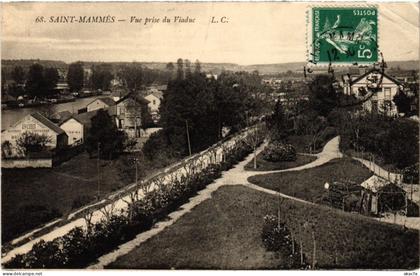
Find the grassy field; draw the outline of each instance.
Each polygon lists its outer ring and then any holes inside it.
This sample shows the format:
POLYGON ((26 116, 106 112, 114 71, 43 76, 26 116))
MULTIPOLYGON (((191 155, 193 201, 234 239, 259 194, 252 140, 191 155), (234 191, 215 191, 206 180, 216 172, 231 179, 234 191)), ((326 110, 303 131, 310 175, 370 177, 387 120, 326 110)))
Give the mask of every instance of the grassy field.
POLYGON ((291 168, 300 166, 311 162, 317 159, 315 158, 317 157, 298 154, 297 153, 297 157, 296 161, 282 162, 273 162, 267 161, 262 158, 262 154, 261 153, 257 155, 257 169, 254 169, 254 165, 253 160, 250 162, 245 166, 245 170, 256 171, 260 171, 279 170, 291 168))
MULTIPOLYGON (((2 238, 3 242, 11 239, 26 231, 36 227, 40 224, 49 221, 60 214, 65 214, 71 211, 74 201, 83 197, 82 203, 86 204, 90 201, 94 201, 97 195, 98 179, 96 159, 90 159, 86 153, 82 153, 68 161, 53 169, 2 169, 2 176, 1 194, 2 198, 2 238)), ((100 172, 101 172, 100 190, 101 196, 120 188, 130 183, 125 183, 119 178, 117 166, 115 166, 116 161, 105 161, 101 160, 100 172)))
MULTIPOLYGON (((261 239, 263 217, 268 214, 277 214, 278 197, 240 186, 225 186, 215 192, 212 198, 202 203, 180 219, 174 224, 111 264, 108 268, 145 268, 238 269, 265 269, 284 268, 286 257, 265 251, 261 239)), ((281 206, 289 226, 297 233, 294 227, 305 222, 316 223, 317 261, 320 268, 387 268, 411 269, 418 266, 419 252, 419 241, 418 232, 405 230, 400 227, 383 223, 361 216, 342 212, 321 206, 309 206, 286 199, 281 206)), ((312 236, 303 230, 301 236, 304 252, 309 262, 312 252, 312 236)))
POLYGON ((358 161, 348 158, 342 158, 333 160, 319 167, 295 172, 276 173, 264 175, 253 176, 249 178, 250 182, 265 188, 277 191, 289 195, 310 201, 316 201, 326 193, 324 186, 325 182, 331 183, 340 180, 349 179, 357 183, 361 183, 373 174, 358 161))

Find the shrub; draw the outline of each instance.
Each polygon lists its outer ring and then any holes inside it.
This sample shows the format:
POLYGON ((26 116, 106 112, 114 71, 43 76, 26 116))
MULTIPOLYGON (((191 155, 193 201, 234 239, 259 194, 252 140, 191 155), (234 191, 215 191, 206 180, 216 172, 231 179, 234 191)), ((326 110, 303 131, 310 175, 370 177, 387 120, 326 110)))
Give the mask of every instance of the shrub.
MULTIPOLYGON (((202 170, 180 180, 175 180, 149 192, 142 198, 129 205, 127 212, 112 215, 109 219, 104 219, 85 230, 79 227, 72 230, 67 234, 50 242, 41 241, 35 244, 32 250, 23 255, 17 255, 4 266, 10 268, 80 268, 86 266, 100 256, 112 250, 115 246, 131 239, 138 233, 151 228, 154 222, 161 219, 187 201, 197 191, 203 188, 221 175, 221 169, 229 168, 236 162, 241 160, 253 150, 243 143, 237 143, 237 145, 227 153, 226 161, 221 164, 211 164, 202 170), (133 214, 129 217, 125 216, 127 213, 133 214)), ((83 202, 82 197, 76 202, 83 202)))
POLYGON ((296 159, 296 151, 294 147, 290 144, 284 144, 280 142, 276 141, 273 141, 263 150, 262 155, 264 160, 272 162, 287 161, 295 161, 296 159))
POLYGON ((289 230, 285 223, 279 221, 277 216, 273 215, 266 215, 264 218, 264 223, 261 236, 264 247, 269 251, 273 251, 282 255, 282 258, 287 258, 287 262, 285 266, 281 267, 282 268, 291 269, 296 268, 307 268, 307 264, 305 262, 301 263, 298 245, 294 239, 293 239, 289 230))
POLYGON ((25 154, 29 153, 30 152, 40 152, 45 150, 47 146, 48 143, 51 143, 52 139, 48 136, 43 134, 42 135, 35 133, 28 132, 24 132, 16 141, 16 145, 24 150, 25 154))
POLYGON ((289 253, 289 248, 291 251, 291 246, 292 240, 291 242, 290 234, 286 226, 283 222, 278 222, 278 217, 272 215, 268 215, 264 217, 264 224, 262 232, 262 240, 264 245, 268 251, 276 251, 283 250, 287 253, 289 253))
POLYGON ((410 183, 419 184, 419 168, 420 164, 418 162, 414 164, 405 168, 403 172, 403 181, 406 183, 410 183))

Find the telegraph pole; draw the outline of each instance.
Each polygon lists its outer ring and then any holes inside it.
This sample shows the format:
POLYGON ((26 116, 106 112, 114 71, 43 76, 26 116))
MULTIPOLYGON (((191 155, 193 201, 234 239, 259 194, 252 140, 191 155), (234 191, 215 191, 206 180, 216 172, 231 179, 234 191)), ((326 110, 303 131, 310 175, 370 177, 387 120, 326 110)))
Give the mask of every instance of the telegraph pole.
POLYGON ((189 135, 188 122, 189 121, 185 120, 186 124, 186 130, 187 138, 189 153, 190 157, 192 155, 191 150, 190 138, 189 135))
POLYGON ((138 158, 134 158, 135 164, 135 184, 137 188, 138 180, 138 158))
POLYGON ((100 142, 98 142, 97 145, 97 173, 98 177, 97 182, 97 191, 98 201, 100 198, 100 142))

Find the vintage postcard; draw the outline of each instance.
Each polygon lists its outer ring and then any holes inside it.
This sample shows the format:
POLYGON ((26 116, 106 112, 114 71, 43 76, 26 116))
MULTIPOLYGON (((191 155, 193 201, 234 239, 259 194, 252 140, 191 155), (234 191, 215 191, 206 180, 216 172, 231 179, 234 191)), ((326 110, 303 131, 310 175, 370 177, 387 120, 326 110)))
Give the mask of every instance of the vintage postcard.
POLYGON ((1 264, 4 275, 21 275, 28 270, 38 273, 64 273, 70 269, 86 271, 167 269, 244 270, 337 270, 397 271, 399 275, 416 275, 419 267, 419 50, 419 5, 415 2, 207 2, 1 2, 1 264))

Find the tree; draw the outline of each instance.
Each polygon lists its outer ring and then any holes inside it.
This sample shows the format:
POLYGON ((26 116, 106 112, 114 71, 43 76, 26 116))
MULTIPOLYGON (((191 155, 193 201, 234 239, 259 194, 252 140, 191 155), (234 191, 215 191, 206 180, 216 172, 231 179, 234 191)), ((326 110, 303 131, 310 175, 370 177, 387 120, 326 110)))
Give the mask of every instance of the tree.
POLYGON ((42 105, 37 108, 37 111, 45 117, 51 120, 57 112, 57 110, 56 105, 52 104, 44 104, 46 105, 42 105))
POLYGON ((309 87, 310 88, 309 103, 310 107, 317 112, 322 116, 327 116, 331 110, 333 110, 337 105, 338 96, 333 86, 334 80, 333 76, 325 75, 317 75, 311 83, 309 87))
POLYGON ((118 77, 122 80, 124 86, 128 89, 132 91, 141 88, 141 87, 143 83, 143 69, 140 64, 136 63, 135 63, 130 64, 130 65, 122 67, 122 69, 117 73, 118 77))
POLYGON ((34 97, 38 97, 43 96, 43 91, 45 88, 44 70, 43 66, 37 63, 36 63, 32 65, 31 65, 29 69, 27 82, 26 83, 26 90, 28 94, 34 97))
POLYGON ((2 157, 5 158, 12 156, 13 152, 13 144, 12 146, 11 142, 6 140, 6 141, 3 142, 1 146, 2 152, 2 157))
POLYGON ((265 132, 262 125, 261 124, 257 124, 254 128, 254 129, 249 130, 249 132, 247 136, 244 140, 245 143, 252 148, 253 154, 253 168, 257 170, 257 155, 256 153, 257 147, 261 142, 265 133, 265 132))
POLYGON ((141 125, 142 129, 145 129, 150 128, 155 126, 155 122, 154 122, 152 117, 150 113, 148 108, 141 108, 141 125))
POLYGON ((180 57, 177 61, 177 79, 183 79, 184 77, 184 69, 183 67, 184 63, 182 59, 180 57))
POLYGON ((44 69, 42 65, 36 63, 29 68, 28 79, 26 83, 26 89, 29 94, 34 97, 40 97, 42 98, 50 96, 55 93, 54 89, 56 86, 59 79, 58 72, 56 68, 48 68, 44 69))
POLYGON ((6 80, 6 72, 4 68, 1 68, 1 80, 0 78, 1 86, 1 90, 3 96, 6 92, 6 84, 5 86, 6 80))
POLYGON ((45 96, 49 96, 54 94, 55 92, 54 90, 56 86, 59 79, 59 75, 57 69, 55 68, 46 68, 44 71, 45 90, 44 91, 43 95, 45 96))
POLYGON ((398 113, 403 113, 408 116, 411 110, 410 108, 411 100, 404 92, 400 91, 394 96, 393 101, 396 105, 397 107, 398 113))
POLYGON ((111 81, 113 78, 113 76, 111 72, 107 67, 108 66, 101 65, 97 66, 94 66, 92 72, 91 83, 92 81, 92 86, 94 89, 109 90, 111 81))
POLYGON ((76 92, 80 91, 83 87, 84 83, 84 74, 83 63, 81 62, 76 62, 69 65, 69 67, 67 77, 67 82, 69 86, 71 92, 77 91, 76 92))
POLYGON ((172 72, 175 68, 174 64, 172 62, 168 62, 170 63, 167 63, 166 67, 166 71, 167 70, 172 72))
POLYGON ((41 152, 45 150, 46 149, 46 145, 52 141, 50 137, 46 135, 42 134, 42 135, 35 133, 28 132, 24 132, 16 141, 17 146, 23 149, 25 155, 29 153, 37 152, 41 152))
POLYGON ((201 65, 199 60, 197 59, 195 62, 194 73, 196 74, 200 74, 201 72, 201 65))
POLYGON ((175 71, 175 66, 173 62, 169 62, 166 66, 166 70, 168 71, 168 79, 166 80, 170 81, 169 80, 174 78, 175 76, 174 77, 175 71))
MULTIPOLYGON (((11 74, 13 80, 18 84, 23 84, 25 80, 25 74, 24 69, 20 66, 15 66, 11 74)), ((4 83, 4 79, 2 77, 3 81, 4 83)))
POLYGON ((271 140, 284 140, 287 136, 287 131, 288 129, 286 116, 282 105, 280 101, 281 100, 277 101, 275 105, 273 114, 268 118, 267 122, 267 126, 270 131, 271 140))
POLYGON ((91 157, 99 152, 99 158, 106 159, 112 159, 116 157, 123 152, 124 141, 126 140, 126 136, 124 132, 118 130, 112 118, 107 111, 100 109, 97 113, 91 120, 91 127, 88 133, 86 141, 86 148, 88 152, 91 157))
MULTIPOLYGON (((259 115, 257 100, 254 96, 256 90, 261 89, 261 82, 258 81, 259 77, 245 72, 235 73, 226 72, 221 74, 218 79, 207 79, 205 75, 200 73, 188 74, 182 78, 178 78, 168 83, 168 87, 163 96, 160 111, 161 119, 160 121, 168 138, 170 144, 176 152, 180 152, 183 154, 188 154, 188 147, 186 130, 186 121, 188 124, 188 128, 192 150, 194 152, 205 148, 214 143, 223 137, 222 129, 227 129, 232 133, 242 128, 247 126, 247 122, 252 123, 259 115)), ((179 59, 178 68, 180 72, 183 65, 183 61, 179 59)), ((181 71, 178 76, 182 76, 181 71)))
POLYGON ((190 77, 192 73, 191 67, 191 63, 190 60, 186 59, 185 61, 184 59, 185 71, 185 75, 186 77, 190 77))

